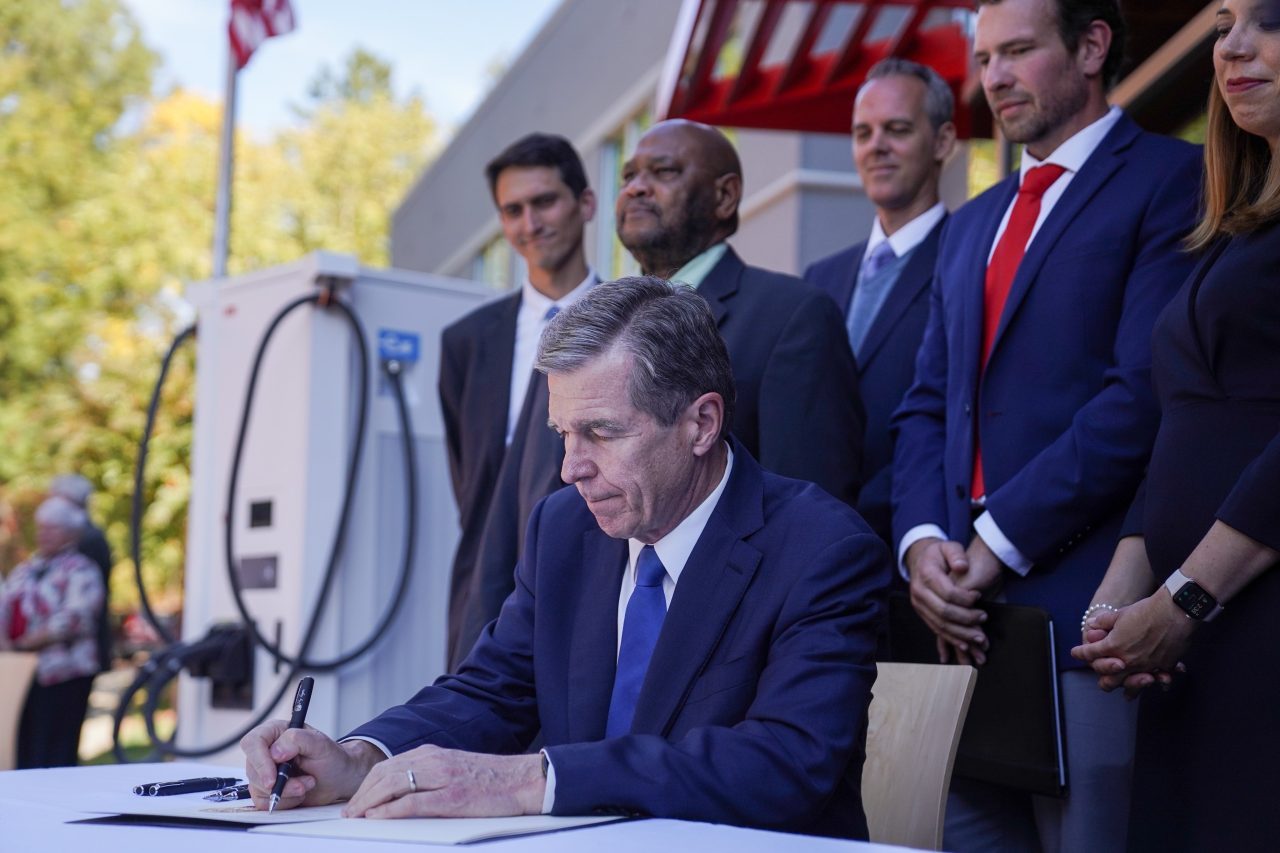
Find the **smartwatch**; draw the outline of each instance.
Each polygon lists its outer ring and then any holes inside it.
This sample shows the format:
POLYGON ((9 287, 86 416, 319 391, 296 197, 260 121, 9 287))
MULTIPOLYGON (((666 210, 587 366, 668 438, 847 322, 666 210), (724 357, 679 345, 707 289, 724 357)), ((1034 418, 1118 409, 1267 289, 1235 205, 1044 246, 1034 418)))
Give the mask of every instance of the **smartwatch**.
POLYGON ((1184 611, 1187 617, 1199 621, 1210 621, 1218 616, 1224 609, 1214 597, 1193 580, 1189 578, 1179 569, 1173 572, 1163 585, 1169 592, 1175 604, 1184 611))

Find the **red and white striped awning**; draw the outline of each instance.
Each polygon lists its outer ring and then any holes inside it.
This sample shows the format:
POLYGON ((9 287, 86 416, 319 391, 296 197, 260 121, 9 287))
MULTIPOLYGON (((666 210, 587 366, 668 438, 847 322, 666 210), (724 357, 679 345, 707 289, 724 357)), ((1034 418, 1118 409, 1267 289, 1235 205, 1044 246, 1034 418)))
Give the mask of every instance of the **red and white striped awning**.
POLYGON ((849 133, 852 99, 870 67, 887 56, 899 56, 926 64, 937 70, 957 94, 957 124, 962 138, 970 136, 971 124, 968 107, 960 94, 969 75, 973 0, 685 0, 673 37, 658 94, 657 113, 660 118, 681 117, 716 125, 802 131, 849 133))

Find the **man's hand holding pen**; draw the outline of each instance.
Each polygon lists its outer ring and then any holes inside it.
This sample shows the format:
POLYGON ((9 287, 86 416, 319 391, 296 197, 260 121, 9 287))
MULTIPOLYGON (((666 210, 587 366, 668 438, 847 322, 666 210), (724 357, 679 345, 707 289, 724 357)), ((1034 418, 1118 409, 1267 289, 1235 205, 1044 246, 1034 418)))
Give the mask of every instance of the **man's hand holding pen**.
POLYGON ((240 742, 246 756, 246 775, 254 804, 266 810, 279 763, 290 762, 294 770, 282 793, 278 808, 325 805, 350 800, 344 813, 351 817, 499 816, 540 813, 546 784, 540 755, 492 756, 425 746, 388 759, 375 745, 357 739, 340 744, 313 728, 289 728, 284 720, 275 720, 257 727, 240 742))
POLYGON ((277 765, 286 762, 292 765, 291 777, 284 787, 277 808, 293 808, 299 806, 325 805, 350 799, 372 767, 385 756, 375 747, 360 740, 339 744, 312 727, 290 728, 285 720, 274 720, 258 726, 242 739, 241 745, 246 757, 246 777, 255 806, 264 810, 268 808, 271 793, 277 779, 277 765))
POLYGON ((388 759, 375 745, 358 739, 340 744, 304 723, 315 681, 309 676, 300 680, 289 721, 275 720, 256 727, 241 740, 250 794, 258 810, 323 805, 349 800, 343 811, 346 817, 505 816, 540 813, 547 784, 547 766, 542 755, 496 756, 423 746, 388 759))

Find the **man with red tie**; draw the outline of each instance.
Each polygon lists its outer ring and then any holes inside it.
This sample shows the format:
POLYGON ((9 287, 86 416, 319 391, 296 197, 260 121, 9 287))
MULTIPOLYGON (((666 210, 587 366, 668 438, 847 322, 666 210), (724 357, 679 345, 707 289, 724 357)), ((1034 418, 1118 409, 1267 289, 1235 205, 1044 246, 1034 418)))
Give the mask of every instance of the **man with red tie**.
POLYGON ((1200 158, 1194 146, 1143 132, 1105 96, 1121 64, 1124 26, 1116 0, 979 0, 974 46, 985 94, 1004 137, 1025 145, 1020 171, 956 211, 942 238, 916 380, 895 417, 894 534, 915 609, 936 635, 940 657, 982 664, 989 649, 977 600, 990 596, 1045 608, 1054 620, 1067 753, 1069 797, 1055 801, 964 779, 954 779, 944 839, 946 849, 1122 850, 1125 840, 1133 720, 1131 708, 1100 691, 1068 655, 1081 616, 1112 552, 1126 508, 1141 478, 1159 418, 1151 387, 1149 338, 1154 319, 1188 274, 1192 259, 1179 246, 1195 220, 1200 158))

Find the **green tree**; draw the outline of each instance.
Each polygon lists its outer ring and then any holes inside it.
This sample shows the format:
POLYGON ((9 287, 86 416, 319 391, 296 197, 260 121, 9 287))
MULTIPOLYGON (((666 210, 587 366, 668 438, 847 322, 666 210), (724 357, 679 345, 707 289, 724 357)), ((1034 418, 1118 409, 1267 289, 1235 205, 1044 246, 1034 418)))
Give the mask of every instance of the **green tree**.
MULTIPOLYGON (((92 378, 91 351, 104 340, 100 335, 106 318, 124 316, 150 299, 116 273, 110 235, 96 230, 97 213, 125 152, 118 129, 147 99, 156 58, 141 42, 137 26, 115 0, 9 0, 1 5, 0 96, 0 401, 0 501, 10 500, 12 517, 26 521, 52 473, 77 469, 101 484, 110 476, 99 467, 108 453, 105 416, 89 397, 86 380, 92 378)), ((22 551, 11 540, 3 568, 8 568, 22 551)))
MULTIPOLYGON (((73 371, 71 351, 84 337, 86 319, 121 295, 101 273, 96 241, 85 229, 85 209, 97 200, 116 159, 115 130, 127 110, 147 96, 154 57, 141 43, 136 25, 113 0, 68 0, 59 4, 34 0, 9 0, 0 6, 0 28, 5 44, 0 50, 0 174, 0 336, 0 396, 10 417, 15 394, 33 383, 63 382, 73 371)), ((22 474, 11 466, 15 457, 0 450, 0 482, 22 474)))
MULTIPOLYGON (((104 525, 117 560, 112 586, 117 606, 132 606, 136 599, 127 549, 136 447, 160 359, 173 334, 190 319, 182 295, 186 282, 209 277, 220 107, 181 89, 154 98, 149 93, 156 58, 138 39, 137 27, 115 0, 6 0, 0 6, 0 29, 8 40, 0 56, 0 122, 0 400, 0 569, 8 569, 30 542, 29 516, 52 475, 73 470, 87 475, 99 489, 92 513, 104 525), (15 545, 4 518, 17 518, 27 527, 15 545)), ((238 133, 230 266, 233 273, 292 260, 317 248, 354 253, 366 264, 386 264, 389 215, 435 148, 435 127, 419 97, 394 98, 389 65, 360 50, 336 74, 322 69, 296 127, 262 142, 238 133)), ((184 553, 195 368, 188 352, 174 366, 150 450, 145 490, 144 571, 164 610, 178 607, 184 553)))
POLYGON ((282 132, 274 142, 269 168, 288 179, 277 209, 268 213, 245 207, 236 213, 233 250, 243 270, 279 261, 247 241, 246 231, 270 218, 292 242, 295 255, 322 248, 356 255, 364 264, 385 265, 389 258, 390 215, 437 146, 436 127, 418 94, 398 101, 393 93, 391 67, 369 52, 357 48, 346 61, 341 74, 322 68, 310 88, 311 100, 295 110, 305 123, 299 128, 282 132))

